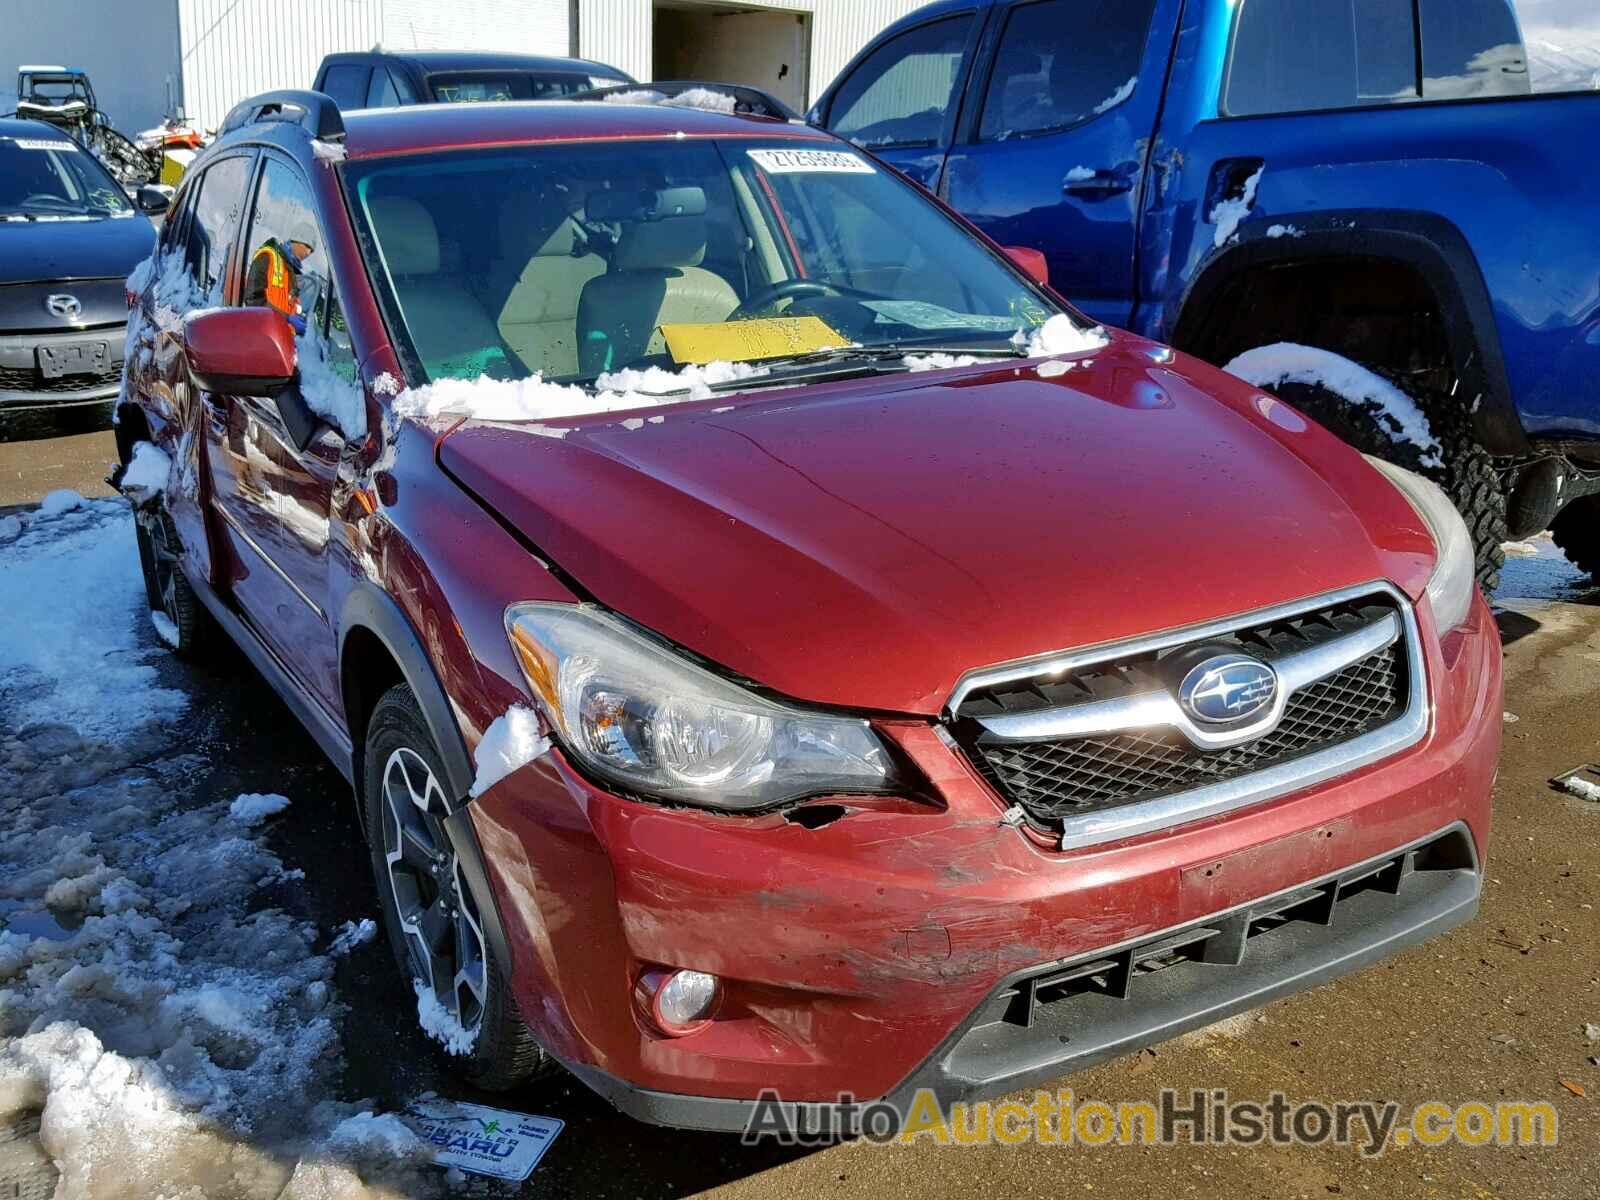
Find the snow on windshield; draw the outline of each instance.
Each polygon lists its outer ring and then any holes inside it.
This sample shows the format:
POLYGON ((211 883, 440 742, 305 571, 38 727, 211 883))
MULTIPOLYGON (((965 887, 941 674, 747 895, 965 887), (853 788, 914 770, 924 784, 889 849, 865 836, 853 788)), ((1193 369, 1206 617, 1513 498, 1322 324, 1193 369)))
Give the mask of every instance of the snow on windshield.
POLYGON ((658 368, 601 374, 593 390, 550 382, 537 375, 518 380, 499 380, 483 377, 473 380, 444 379, 403 392, 394 402, 394 410, 400 417, 427 418, 455 415, 486 421, 536 422, 681 403, 714 396, 713 386, 764 376, 768 370, 748 363, 716 362, 704 365, 691 365, 674 372, 658 368))

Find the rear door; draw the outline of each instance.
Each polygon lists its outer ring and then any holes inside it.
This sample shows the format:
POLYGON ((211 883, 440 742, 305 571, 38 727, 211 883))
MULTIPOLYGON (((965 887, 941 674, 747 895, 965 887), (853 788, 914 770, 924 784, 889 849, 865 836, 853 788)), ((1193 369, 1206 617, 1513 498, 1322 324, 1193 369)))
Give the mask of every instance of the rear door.
POLYGON ((946 13, 885 38, 854 65, 833 90, 820 121, 829 131, 875 153, 930 191, 937 188, 959 112, 961 99, 988 10, 975 8, 946 13))
POLYGON ((1137 221, 1148 150, 1157 121, 1180 0, 1029 0, 997 9, 968 92, 972 95, 946 166, 943 193, 948 202, 1002 244, 1037 248, 1048 258, 1052 285, 1099 321, 1125 326, 1133 309, 1137 221))

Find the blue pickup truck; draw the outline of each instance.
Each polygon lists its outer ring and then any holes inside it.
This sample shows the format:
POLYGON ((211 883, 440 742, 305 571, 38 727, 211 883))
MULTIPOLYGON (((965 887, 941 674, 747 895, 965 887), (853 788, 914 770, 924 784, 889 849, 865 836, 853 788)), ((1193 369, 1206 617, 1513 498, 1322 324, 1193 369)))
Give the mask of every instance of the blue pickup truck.
POLYGON ((1055 288, 1097 319, 1162 339, 1273 390, 1362 448, 1433 475, 1466 514, 1479 546, 1479 579, 1492 588, 1502 561, 1501 542, 1549 529, 1573 562, 1600 578, 1600 158, 1590 140, 1600 134, 1600 2, 1587 0, 941 0, 902 19, 867 47, 823 95, 808 119, 858 143, 925 185, 1003 244, 1043 250, 1055 288))

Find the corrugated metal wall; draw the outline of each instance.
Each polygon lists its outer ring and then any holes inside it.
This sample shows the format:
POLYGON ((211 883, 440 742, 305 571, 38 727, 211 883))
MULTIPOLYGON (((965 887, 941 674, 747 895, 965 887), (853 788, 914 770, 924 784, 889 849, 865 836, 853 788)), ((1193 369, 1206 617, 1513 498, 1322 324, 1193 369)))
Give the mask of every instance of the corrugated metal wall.
MULTIPOLYGON (((768 0, 758 5, 740 4, 733 7, 813 13, 809 90, 813 100, 873 35, 898 18, 918 8, 927 0, 768 0)), ((619 67, 643 81, 651 78, 653 59, 653 0, 579 0, 579 37, 581 54, 619 67)))
POLYGON ((392 49, 464 49, 566 56, 570 51, 568 0, 383 0, 383 44, 392 49))
POLYGON ((208 127, 218 126, 232 104, 252 94, 276 88, 311 86, 323 55, 335 51, 369 49, 381 40, 383 25, 382 0, 178 0, 185 102, 188 114, 208 127))

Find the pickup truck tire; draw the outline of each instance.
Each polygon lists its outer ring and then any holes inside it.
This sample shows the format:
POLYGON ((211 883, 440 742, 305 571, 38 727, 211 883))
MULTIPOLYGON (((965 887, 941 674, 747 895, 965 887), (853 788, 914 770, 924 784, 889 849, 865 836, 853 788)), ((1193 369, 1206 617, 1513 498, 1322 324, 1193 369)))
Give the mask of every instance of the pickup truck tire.
POLYGON ((1504 561, 1503 543, 1507 540, 1506 497, 1492 458, 1475 437, 1466 415, 1448 403, 1447 397, 1415 396, 1415 389, 1405 389, 1418 402, 1442 451, 1443 468, 1424 464, 1418 447, 1397 437, 1374 413, 1355 405, 1338 393, 1317 384, 1285 382, 1269 390, 1357 449, 1431 478, 1444 490, 1462 514, 1476 549, 1476 578, 1487 594, 1497 588, 1504 561))
POLYGON ((1551 527, 1552 538, 1570 562, 1600 582, 1600 496, 1586 496, 1570 503, 1561 511, 1551 527))
POLYGON ((418 1016, 424 1030, 448 1052, 450 1066, 470 1084, 484 1091, 507 1091, 557 1068, 524 1023, 502 968, 484 934, 479 913, 493 898, 475 896, 458 864, 458 856, 442 817, 423 806, 432 798, 442 803, 447 772, 416 698, 405 684, 397 684, 384 693, 375 707, 365 741, 363 790, 372 866, 387 934, 403 981, 395 1002, 418 1016), (436 977, 450 995, 448 1006, 439 1001, 436 977), (430 1017, 421 1013, 425 992, 432 1001, 430 1017))

